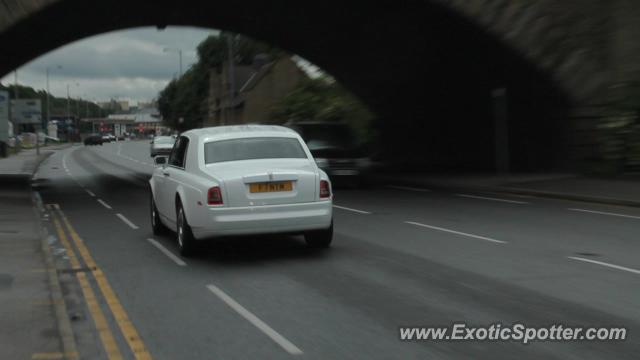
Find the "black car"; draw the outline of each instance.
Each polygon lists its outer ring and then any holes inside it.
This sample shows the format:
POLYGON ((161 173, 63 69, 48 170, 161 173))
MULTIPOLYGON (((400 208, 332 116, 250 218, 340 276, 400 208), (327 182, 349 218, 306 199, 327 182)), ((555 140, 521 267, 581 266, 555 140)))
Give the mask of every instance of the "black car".
POLYGON ((358 185, 365 185, 367 174, 371 166, 371 162, 362 147, 358 145, 357 138, 348 124, 341 122, 303 121, 292 123, 287 123, 286 126, 298 132, 305 141, 318 166, 328 174, 334 182, 346 181, 358 185))
POLYGON ((101 145, 103 144, 103 140, 101 135, 97 134, 91 134, 84 139, 84 145, 101 145))

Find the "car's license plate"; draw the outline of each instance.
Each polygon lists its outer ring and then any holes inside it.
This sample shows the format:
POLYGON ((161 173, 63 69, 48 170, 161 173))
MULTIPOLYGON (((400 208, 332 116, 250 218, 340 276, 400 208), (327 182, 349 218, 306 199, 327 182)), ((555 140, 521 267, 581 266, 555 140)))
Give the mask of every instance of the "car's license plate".
POLYGON ((250 193, 277 192, 292 191, 292 181, 284 181, 282 182, 274 182, 258 183, 254 183, 250 184, 250 193))

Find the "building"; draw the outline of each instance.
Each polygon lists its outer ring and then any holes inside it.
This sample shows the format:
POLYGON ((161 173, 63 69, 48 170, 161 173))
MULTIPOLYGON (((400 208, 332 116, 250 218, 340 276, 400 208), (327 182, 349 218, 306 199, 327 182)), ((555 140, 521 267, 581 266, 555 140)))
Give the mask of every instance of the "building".
POLYGON ((169 129, 162 125, 162 118, 159 112, 156 108, 146 108, 130 114, 112 114, 105 118, 92 118, 82 119, 82 122, 91 123, 92 132, 103 133, 112 133, 117 136, 128 134, 135 134, 142 135, 168 133, 169 129))
POLYGON ((119 100, 111 99, 111 100, 104 102, 97 102, 97 104, 101 109, 109 111, 120 112, 129 112, 130 110, 130 106, 129 101, 125 100, 119 100))
POLYGON ((289 56, 284 56, 272 61, 265 55, 258 55, 251 66, 234 65, 234 76, 232 84, 229 70, 227 64, 220 69, 211 70, 208 103, 208 118, 205 125, 210 126, 249 123, 268 123, 272 108, 298 85, 307 76, 304 70, 289 56), (235 91, 231 93, 232 85, 235 91))

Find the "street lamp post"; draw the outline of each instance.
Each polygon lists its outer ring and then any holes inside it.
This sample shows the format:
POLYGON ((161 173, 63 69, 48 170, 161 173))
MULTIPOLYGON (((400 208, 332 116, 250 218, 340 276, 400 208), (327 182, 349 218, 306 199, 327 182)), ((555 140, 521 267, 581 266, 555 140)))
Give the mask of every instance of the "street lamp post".
MULTIPOLYGON (((50 119, 50 96, 49 77, 50 67, 46 67, 46 83, 47 99, 46 97, 47 105, 47 115, 46 122, 47 126, 48 126, 51 120, 50 119)), ((56 65, 55 67, 56 69, 60 69, 63 67, 59 65, 56 65)))
MULTIPOLYGON (((70 120, 71 113, 70 108, 70 88, 71 84, 67 83, 67 121, 70 120)), ((80 85, 76 81, 75 85, 78 86, 80 85)))
POLYGON ((180 78, 182 75, 182 49, 178 48, 165 48, 164 47, 163 52, 177 52, 179 57, 179 74, 178 78, 180 78))

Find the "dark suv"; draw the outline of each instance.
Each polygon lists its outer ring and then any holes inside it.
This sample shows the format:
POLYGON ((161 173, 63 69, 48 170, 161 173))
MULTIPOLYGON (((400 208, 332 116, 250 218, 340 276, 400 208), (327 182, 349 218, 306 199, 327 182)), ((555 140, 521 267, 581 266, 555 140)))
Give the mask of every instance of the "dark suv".
POLYGON ((318 166, 326 172, 335 183, 345 180, 353 184, 362 185, 366 184, 366 176, 371 166, 371 162, 369 158, 358 144, 356 137, 351 128, 348 124, 340 122, 302 121, 293 123, 287 123, 286 126, 298 132, 305 141, 318 166))
POLYGON ((103 140, 101 135, 97 134, 91 134, 84 139, 84 145, 101 145, 103 144, 103 140))

